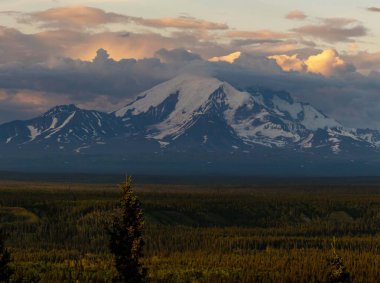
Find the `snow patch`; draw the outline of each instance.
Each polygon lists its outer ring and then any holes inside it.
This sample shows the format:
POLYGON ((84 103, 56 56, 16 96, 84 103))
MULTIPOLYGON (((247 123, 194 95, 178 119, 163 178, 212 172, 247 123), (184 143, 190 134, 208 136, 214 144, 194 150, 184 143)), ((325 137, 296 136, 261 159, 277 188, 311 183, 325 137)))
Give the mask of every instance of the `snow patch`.
POLYGON ((30 141, 32 141, 36 139, 41 133, 38 129, 31 125, 28 125, 27 128, 29 129, 30 133, 30 141))
POLYGON ((49 128, 50 129, 55 129, 56 126, 58 122, 58 119, 55 117, 53 117, 52 122, 49 128))
POLYGON ((203 144, 207 143, 208 139, 208 137, 209 136, 205 135, 203 137, 203 143, 202 141, 203 144))
POLYGON ((301 147, 304 148, 311 148, 312 146, 312 139, 314 138, 314 134, 312 133, 310 134, 309 134, 307 138, 301 142, 301 147))
POLYGON ((46 139, 50 138, 50 137, 58 132, 63 128, 71 121, 74 116, 75 116, 76 112, 74 112, 70 114, 62 124, 58 127, 51 133, 44 138, 46 139))
POLYGON ((298 114, 303 111, 303 108, 301 104, 300 103, 296 103, 290 104, 289 102, 282 99, 277 96, 276 95, 273 99, 273 103, 280 111, 284 111, 288 113, 293 119, 297 119, 298 118, 298 114))
POLYGON ((158 141, 160 145, 161 148, 163 148, 167 147, 170 143, 169 142, 159 141, 158 141))
POLYGON ((82 150, 85 149, 89 148, 91 146, 86 145, 88 146, 83 146, 76 149, 75 150, 76 153, 81 153, 82 150))
POLYGON ((305 126, 308 129, 313 130, 331 128, 338 127, 342 127, 342 125, 333 119, 327 117, 310 105, 304 105, 303 108, 304 118, 301 122, 301 124, 305 126))

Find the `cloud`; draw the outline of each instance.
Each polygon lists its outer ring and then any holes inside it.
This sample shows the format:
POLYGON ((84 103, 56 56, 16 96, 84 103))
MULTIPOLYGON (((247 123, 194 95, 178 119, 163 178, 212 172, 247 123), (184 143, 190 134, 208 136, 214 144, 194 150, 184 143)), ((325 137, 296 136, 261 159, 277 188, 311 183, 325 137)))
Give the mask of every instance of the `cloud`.
POLYGON ((299 55, 296 54, 292 55, 275 55, 267 57, 270 59, 274 59, 276 62, 282 69, 283 70, 287 72, 292 71, 296 71, 300 72, 305 71, 307 67, 303 61, 297 57, 299 55))
POLYGON ((336 50, 332 49, 326 49, 321 52, 317 54, 309 56, 307 59, 303 60, 298 58, 297 54, 291 55, 274 55, 267 57, 275 60, 278 65, 282 68, 282 70, 287 72, 291 71, 304 72, 308 72, 322 75, 328 77, 335 75, 341 74, 345 72, 351 72, 355 70, 354 65, 347 64, 339 55, 336 50))
POLYGON ((95 28, 106 25, 118 23, 125 24, 134 24, 148 27, 159 28, 195 29, 204 30, 225 30, 229 28, 227 24, 208 21, 191 17, 183 16, 175 18, 165 18, 151 19, 140 17, 135 17, 111 12, 107 12, 101 9, 97 8, 82 6, 69 6, 49 9, 44 11, 20 14, 15 14, 19 23, 30 24, 37 24, 40 28, 57 29, 74 29, 95 28))
POLYGON ((230 42, 230 44, 233 46, 244 46, 251 45, 270 44, 274 44, 283 42, 283 40, 277 39, 235 39, 230 42))
POLYGON ((305 25, 292 30, 304 36, 308 36, 320 39, 326 42, 332 43, 341 42, 348 42, 353 41, 353 38, 360 37, 367 35, 367 29, 361 24, 354 19, 338 18, 329 18, 325 19, 321 19, 321 23, 317 24, 305 25))
POLYGON ((54 8, 43 11, 24 14, 18 17, 19 22, 27 24, 37 23, 44 28, 61 28, 65 29, 70 28, 78 29, 85 28, 91 28, 112 23, 126 23, 131 22, 132 18, 128 16, 115 13, 106 12, 103 10, 96 8, 81 6, 73 6, 67 7, 54 8))
POLYGON ((307 71, 310 72, 324 75, 325 76, 332 76, 338 72, 342 72, 350 69, 348 65, 341 59, 336 51, 332 49, 326 49, 321 53, 310 57, 304 62, 307 67, 307 71))
POLYGON ((286 40, 275 43, 266 43, 243 46, 242 45, 241 50, 246 53, 266 56, 270 56, 280 54, 292 55, 297 53, 298 54, 304 56, 304 54, 315 54, 315 48, 306 47, 298 41, 292 40, 286 40))
POLYGON ((297 10, 296 10, 289 12, 285 17, 286 19, 293 20, 303 20, 307 18, 307 16, 304 12, 297 10))
MULTIPOLYGON (((179 74, 187 72, 214 76, 227 81, 242 89, 253 86, 279 90, 289 90, 297 100, 309 102, 348 126, 375 127, 380 129, 380 74, 372 70, 380 70, 380 57, 378 53, 359 52, 338 54, 334 49, 319 50, 314 38, 329 42, 349 42, 367 33, 365 27, 355 20, 338 18, 320 20, 315 24, 302 26, 291 32, 280 32, 268 30, 245 31, 229 29, 227 25, 186 17, 163 19, 147 19, 106 12, 100 9, 84 7, 81 17, 77 9, 70 14, 63 7, 60 16, 49 18, 50 9, 44 14, 29 16, 25 21, 45 27, 35 34, 27 34, 11 28, 0 27, 0 121, 31 117, 44 111, 55 104, 74 103, 86 108, 111 111, 130 101, 137 94, 179 74), (124 32, 118 32, 111 24, 123 24, 124 32), (354 67, 366 71, 366 76, 357 72, 354 67), (214 57, 216 62, 204 60, 214 57)), ((18 13, 11 14, 17 17, 23 16, 18 13)))
MULTIPOLYGON (((124 58, 132 58, 137 59, 152 58, 156 56, 156 51, 160 49, 173 50, 177 49, 192 50, 192 54, 186 54, 192 57, 200 55, 204 58, 208 58, 220 54, 232 52, 232 47, 220 44, 214 41, 205 40, 199 41, 197 34, 185 32, 172 33, 165 36, 158 33, 149 32, 143 33, 102 31, 98 32, 90 32, 82 30, 48 30, 32 34, 26 34, 17 30, 0 26, 0 64, 21 64, 48 63, 53 62, 60 57, 66 57, 90 61, 95 57, 98 49, 103 48, 107 50, 111 58, 115 60, 120 60, 124 58)), ((160 53, 161 59, 168 54, 160 53)), ((175 56, 175 51, 170 55, 175 56)))
POLYGON ((247 71, 248 73, 253 74, 258 77, 263 76, 269 76, 278 74, 283 73, 281 69, 274 61, 269 59, 262 55, 255 54, 241 53, 239 57, 234 60, 233 64, 247 71))
POLYGON ((279 39, 288 38, 292 35, 291 34, 282 32, 277 32, 269 30, 249 31, 231 30, 233 31, 228 31, 226 34, 227 37, 234 38, 256 39, 279 39))
POLYGON ((16 119, 25 119, 34 117, 37 113, 41 113, 45 111, 49 108, 59 104, 69 103, 70 100, 65 97, 61 95, 57 95, 50 93, 43 92, 26 89, 0 89, 0 121, 8 121, 16 119))
POLYGON ((367 11, 374 12, 380 12, 380 8, 378 7, 369 7, 368 6, 367 11))
MULTIPOLYGON (((99 48, 103 48, 107 50, 112 58, 116 60, 119 60, 123 58, 132 58, 141 59, 153 56, 158 49, 163 48, 172 49, 178 47, 180 43, 176 42, 175 38, 168 37, 153 33, 141 34, 132 33, 104 32, 91 34, 84 34, 83 39, 74 42, 74 43, 70 48, 66 49, 65 54, 70 57, 85 60, 91 60, 94 56, 99 48)), ((187 42, 181 42, 183 47, 187 47, 187 42)))
POLYGON ((0 89, 17 90, 29 90, 34 92, 53 93, 61 96, 78 103, 84 103, 103 96, 107 97, 109 101, 109 105, 122 102, 126 99, 154 85, 175 75, 175 67, 170 66, 162 63, 157 59, 153 58, 140 60, 130 59, 124 59, 120 61, 115 61, 109 57, 107 52, 101 49, 97 52, 97 56, 91 62, 62 58, 48 64, 8 65, 0 68, 0 89))
POLYGON ((148 19, 107 12, 102 9, 81 6, 61 7, 33 13, 18 13, 16 17, 22 22, 35 24, 45 28, 35 34, 26 34, 14 29, 10 29, 0 34, 0 63, 29 62, 45 62, 53 60, 58 56, 84 60, 91 60, 99 48, 105 48, 109 53, 111 58, 118 60, 125 58, 141 59, 154 57, 157 50, 162 48, 168 50, 179 49, 190 50, 204 58, 216 57, 233 52, 237 50, 246 53, 270 54, 287 53, 304 47, 307 42, 292 39, 295 34, 267 30, 249 31, 230 30, 226 24, 217 23, 189 17, 154 19, 148 19), (131 29, 120 32, 108 25, 113 23, 126 24, 131 29), (130 30, 139 30, 139 32, 131 32, 130 30))
POLYGON ((240 57, 242 53, 239 51, 223 56, 215 57, 210 58, 208 61, 213 62, 224 62, 233 63, 240 57))
POLYGON ((361 73, 368 74, 374 71, 376 71, 380 70, 380 52, 376 52, 372 53, 365 51, 361 51, 351 55, 346 55, 344 56, 345 60, 346 60, 352 63, 361 73))
POLYGON ((147 19, 141 18, 134 18, 135 22, 145 26, 148 26, 158 28, 169 28, 190 29, 194 29, 217 30, 225 30, 229 28, 227 24, 223 23, 217 23, 189 17, 181 16, 183 17, 173 18, 147 19))
MULTIPOLYGON (((318 109, 322 110, 325 114, 338 120, 344 125, 348 127, 375 128, 380 129, 380 98, 377 91, 380 87, 380 75, 373 73, 372 76, 364 76, 352 70, 347 72, 337 73, 333 76, 326 77, 310 72, 288 72, 278 71, 274 68, 270 68, 268 63, 265 63, 268 68, 259 68, 260 64, 265 62, 263 58, 255 63, 242 65, 250 60, 244 58, 240 58, 232 64, 212 63, 219 65, 214 65, 213 74, 219 78, 228 82, 241 89, 249 87, 288 91, 296 100, 310 103, 318 109)), ((276 61, 268 59, 276 65, 276 61)))
POLYGON ((160 59, 161 62, 168 64, 181 64, 192 61, 197 60, 202 60, 202 58, 197 54, 195 54, 187 50, 182 49, 178 48, 170 50, 164 49, 164 48, 155 52, 155 57, 160 59))
MULTIPOLYGON (((157 58, 112 60, 106 50, 99 50, 95 58, 91 61, 74 60, 69 58, 61 58, 45 64, 8 64, 0 67, 0 121, 31 117, 41 113, 56 104, 73 103, 85 108, 112 111, 127 103, 139 93, 184 72, 211 75, 227 81, 241 89, 249 87, 260 87, 278 90, 287 90, 298 100, 310 103, 349 127, 367 127, 380 128, 380 98, 378 94, 380 87, 380 75, 372 72, 370 76, 364 76, 349 68, 350 64, 346 62, 333 50, 324 51, 309 57, 303 61, 308 63, 308 72, 284 72, 273 59, 269 59, 262 55, 242 53, 233 63, 203 61, 197 54, 184 50, 174 50, 157 51, 158 56, 165 56, 166 63, 157 58), (319 73, 334 74, 326 77, 310 72, 312 70, 319 73)), ((292 59, 296 61, 301 58, 296 56, 292 59)), ((292 56, 282 58, 290 60, 292 56)))

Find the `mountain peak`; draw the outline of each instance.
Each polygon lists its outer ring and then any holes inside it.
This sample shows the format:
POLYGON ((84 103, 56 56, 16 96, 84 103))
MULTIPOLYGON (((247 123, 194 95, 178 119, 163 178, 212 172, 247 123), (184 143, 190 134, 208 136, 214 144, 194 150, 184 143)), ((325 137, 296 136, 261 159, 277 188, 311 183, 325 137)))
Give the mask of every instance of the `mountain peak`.
POLYGON ((190 73, 183 73, 157 86, 164 85, 174 85, 179 86, 183 84, 194 83, 204 83, 208 82, 210 84, 214 84, 212 85, 218 84, 218 85, 223 83, 223 82, 214 77, 201 75, 190 73))
POLYGON ((208 99, 209 95, 222 86, 227 84, 213 77, 208 77, 191 74, 182 74, 170 80, 160 84, 147 91, 140 94, 135 101, 127 105, 123 108, 115 112, 116 117, 123 117, 128 111, 132 111, 135 115, 146 112, 152 107, 156 107, 171 96, 179 94, 182 99, 180 101, 192 109, 182 109, 186 112, 190 112, 193 111, 201 105, 204 101, 208 99))
POLYGON ((293 100, 290 94, 284 91, 276 91, 258 88, 238 89, 231 85, 216 78, 191 74, 183 74, 141 93, 135 100, 113 114, 90 110, 83 110, 72 104, 56 106, 44 114, 31 120, 10 122, 0 126, 0 147, 14 149, 18 151, 24 147, 26 151, 37 149, 39 153, 49 150, 55 154, 62 151, 78 154, 92 154, 107 153, 114 154, 119 162, 123 157, 140 151, 148 154, 154 160, 160 155, 162 159, 184 153, 184 156, 193 156, 193 152, 197 152, 214 162, 219 159, 221 153, 228 158, 246 159, 250 162, 261 162, 259 156, 274 156, 277 163, 277 153, 288 159, 292 154, 303 159, 336 156, 353 156, 351 152, 380 152, 380 133, 375 131, 345 128, 335 120, 325 115, 311 105, 293 100))
POLYGON ((254 144, 282 146, 299 142, 307 137, 310 132, 320 129, 342 127, 337 121, 328 117, 310 105, 305 104, 294 101, 288 92, 282 91, 263 90, 251 88, 246 91, 237 89, 228 83, 212 77, 207 77, 190 74, 183 74, 140 94, 136 100, 114 113, 118 117, 127 123, 137 124, 139 129, 145 128, 147 137, 161 141, 173 141, 182 136, 194 131, 205 136, 210 129, 216 125, 215 121, 246 144, 254 144))
POLYGON ((82 109, 78 108, 75 104, 67 104, 65 105, 58 105, 48 110, 44 115, 44 116, 48 116, 53 114, 66 113, 71 113, 82 109))

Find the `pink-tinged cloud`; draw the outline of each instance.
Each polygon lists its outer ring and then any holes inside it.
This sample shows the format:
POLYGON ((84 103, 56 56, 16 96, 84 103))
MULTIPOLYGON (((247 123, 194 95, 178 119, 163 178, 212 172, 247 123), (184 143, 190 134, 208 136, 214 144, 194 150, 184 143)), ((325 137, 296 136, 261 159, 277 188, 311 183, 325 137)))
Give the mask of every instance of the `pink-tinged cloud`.
POLYGON ((39 12, 24 14, 18 18, 19 22, 26 23, 35 23, 45 28, 82 28, 86 27, 89 28, 112 23, 126 23, 131 22, 131 17, 115 13, 106 12, 103 10, 96 8, 81 6, 74 6, 70 7, 66 7, 54 8, 39 12))
POLYGON ((10 105, 21 107, 22 105, 25 109, 29 108, 31 113, 35 113, 35 111, 44 111, 45 109, 55 105, 57 103, 66 103, 69 101, 68 98, 61 95, 57 95, 52 93, 47 93, 43 91, 38 91, 26 89, 16 89, 14 90, 0 89, 0 102, 4 101, 5 102, 10 105))
POLYGON ((153 57, 156 51, 162 48, 171 49, 176 48, 178 44, 175 39, 162 36, 158 34, 135 34, 131 33, 127 34, 123 34, 110 32, 105 32, 86 36, 83 40, 78 41, 72 46, 66 50, 65 54, 70 57, 88 61, 91 61, 95 56, 98 49, 103 48, 107 50, 112 58, 116 60, 127 58, 143 59, 144 58, 153 57))
POLYGON ((28 63, 44 63, 54 61, 54 57, 67 57, 89 61, 95 57, 97 49, 102 48, 107 49, 112 59, 119 60, 125 58, 131 58, 140 59, 154 57, 157 50, 164 48, 170 50, 179 48, 192 51, 199 54, 205 58, 209 58, 218 54, 231 52, 233 51, 215 42, 204 39, 200 42, 197 34, 186 32, 171 33, 170 36, 164 36, 159 33, 155 33, 151 32, 147 33, 109 32, 91 32, 80 30, 48 30, 32 34, 26 34, 14 29, 0 27, 0 64, 8 64, 17 62, 28 63))
POLYGON ((353 41, 353 38, 360 37, 367 35, 367 29, 361 24, 354 19, 340 18, 328 18, 326 19, 322 19, 321 23, 317 24, 305 25, 298 28, 292 30, 304 36, 309 36, 315 38, 317 38, 330 43, 343 42, 348 42, 353 41))
POLYGON ((269 43, 256 44, 245 46, 240 50, 246 53, 259 54, 265 55, 266 57, 269 56, 281 54, 293 55, 295 53, 304 55, 305 53, 309 54, 310 53, 315 53, 314 49, 308 48, 304 48, 303 44, 297 41, 291 40, 284 40, 275 43, 267 42, 269 43))
POLYGON ((7 100, 8 98, 8 94, 7 96, 6 92, 0 90, 0 102, 3 101, 7 100))
POLYGON ((369 52, 362 51, 357 53, 353 55, 348 55, 344 56, 345 59, 355 65, 359 71, 365 74, 369 74, 373 71, 380 71, 380 52, 369 53, 369 52))
POLYGON ((293 20, 303 20, 307 18, 307 16, 304 12, 297 10, 296 10, 289 12, 285 17, 286 19, 293 20))
POLYGON ((378 7, 369 7, 368 6, 367 11, 374 12, 380 12, 380 8, 378 7))
POLYGON ((17 30, 12 28, 8 28, 0 26, 0 64, 7 64, 17 62, 21 62, 25 64, 35 62, 42 62, 46 61, 49 57, 58 55, 62 50, 59 46, 59 43, 51 39, 44 40, 37 35, 39 34, 25 34, 17 30))
POLYGON ((80 29, 87 28, 95 28, 109 24, 118 23, 125 24, 132 23, 138 25, 149 27, 158 28, 197 29, 204 30, 225 30, 229 28, 227 24, 223 23, 218 23, 190 17, 164 18, 150 19, 139 17, 134 17, 122 14, 107 12, 101 9, 91 7, 79 6, 72 6, 70 7, 66 7, 54 8, 43 11, 17 15, 17 18, 20 23, 33 24, 37 24, 42 28, 80 29))

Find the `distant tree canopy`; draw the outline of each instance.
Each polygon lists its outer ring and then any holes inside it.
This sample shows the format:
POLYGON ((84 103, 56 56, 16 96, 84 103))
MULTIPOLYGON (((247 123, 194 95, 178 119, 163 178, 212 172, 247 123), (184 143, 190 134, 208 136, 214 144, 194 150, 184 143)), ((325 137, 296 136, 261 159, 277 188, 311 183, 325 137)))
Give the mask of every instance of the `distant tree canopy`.
POLYGON ((108 228, 108 232, 110 236, 110 240, 109 247, 115 258, 115 265, 118 272, 118 277, 114 278, 114 282, 129 282, 133 283, 144 282, 146 275, 146 270, 142 265, 140 261, 142 254, 142 250, 144 243, 142 236, 144 228, 144 220, 140 202, 132 190, 132 178, 128 175, 126 178, 126 182, 120 186, 122 191, 120 207, 117 213, 113 216, 113 220, 108 228))
POLYGON ((0 282, 9 282, 11 277, 13 273, 13 271, 9 264, 10 264, 11 260, 11 256, 10 252, 6 249, 5 244, 5 234, 1 229, 0 232, 0 282))

